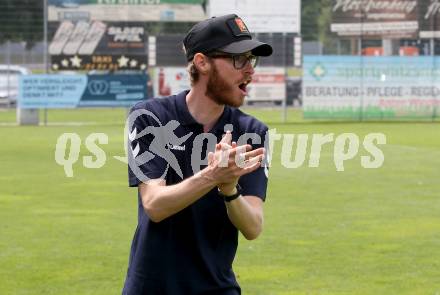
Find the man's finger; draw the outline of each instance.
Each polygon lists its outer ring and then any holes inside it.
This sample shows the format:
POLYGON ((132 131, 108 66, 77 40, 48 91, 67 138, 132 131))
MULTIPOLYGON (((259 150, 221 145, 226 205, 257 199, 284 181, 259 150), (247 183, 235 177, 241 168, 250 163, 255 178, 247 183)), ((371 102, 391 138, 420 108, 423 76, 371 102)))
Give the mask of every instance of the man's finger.
POLYGON ((223 136, 220 142, 221 143, 225 143, 229 145, 231 145, 232 137, 232 135, 230 131, 227 131, 223 136))
POLYGON ((245 164, 246 159, 245 157, 245 153, 239 153, 241 154, 236 154, 235 159, 235 163, 237 166, 237 167, 241 168, 245 168, 246 162, 245 164))
POLYGON ((265 149, 263 148, 258 148, 258 149, 247 152, 241 153, 237 153, 235 156, 235 162, 238 167, 243 168, 245 167, 244 162, 250 159, 261 155, 264 156, 265 149))
POLYGON ((213 163, 214 159, 214 154, 213 152, 209 152, 208 155, 208 165, 211 165, 213 163))
POLYGON ((245 160, 247 160, 254 157, 261 155, 264 155, 265 151, 265 148, 259 148, 257 149, 243 153, 243 154, 245 158, 245 160))
POLYGON ((264 158, 264 148, 259 148, 261 149, 254 150, 246 153, 236 154, 235 157, 235 165, 240 168, 246 168, 253 165, 256 162, 261 162, 264 158))
POLYGON ((261 162, 263 158, 263 156, 262 155, 258 155, 258 156, 250 158, 250 159, 245 161, 245 166, 244 168, 246 169, 253 166, 253 165, 257 163, 260 164, 261 164, 261 162))
POLYGON ((221 142, 216 145, 216 150, 221 150, 223 151, 228 150, 232 148, 232 146, 226 143, 221 142))
POLYGON ((251 173, 252 172, 258 169, 261 165, 262 156, 258 156, 258 157, 253 158, 248 161, 245 162, 245 168, 241 169, 240 174, 240 176, 251 173))
POLYGON ((230 155, 235 157, 236 154, 241 154, 251 150, 252 148, 252 146, 248 144, 246 145, 237 146, 236 148, 232 148, 230 151, 230 155))

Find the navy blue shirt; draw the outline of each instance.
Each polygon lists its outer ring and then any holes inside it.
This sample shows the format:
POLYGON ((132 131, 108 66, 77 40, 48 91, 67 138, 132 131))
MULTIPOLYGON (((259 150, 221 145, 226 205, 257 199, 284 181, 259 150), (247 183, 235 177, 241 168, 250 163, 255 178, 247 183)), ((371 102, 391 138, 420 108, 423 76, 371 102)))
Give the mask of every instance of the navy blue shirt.
MULTIPOLYGON (((141 200, 138 194, 138 223, 132 243, 128 269, 123 294, 173 294, 186 294, 190 295, 203 294, 240 294, 240 288, 233 273, 232 266, 238 243, 238 231, 228 218, 225 204, 215 188, 188 207, 158 223, 152 222, 144 211, 141 200)), ((209 135, 203 132, 203 126, 195 121, 189 112, 186 102, 187 90, 177 95, 159 99, 153 99, 136 104, 130 112, 134 125, 129 127, 130 133, 130 141, 128 153, 132 155, 132 162, 129 166, 129 186, 136 187, 141 182, 151 179, 164 178, 169 186, 178 183, 206 167, 207 161, 203 162, 208 151, 213 151, 216 143, 220 140, 226 129, 231 130, 233 141, 238 141, 242 134, 248 134, 245 141, 255 148, 264 146, 267 128, 263 123, 235 108, 226 106, 222 115, 210 132, 211 139, 205 138, 209 135)), ((239 183, 243 191, 243 195, 253 195, 265 200, 267 183, 267 172, 264 166, 240 178, 239 183)))

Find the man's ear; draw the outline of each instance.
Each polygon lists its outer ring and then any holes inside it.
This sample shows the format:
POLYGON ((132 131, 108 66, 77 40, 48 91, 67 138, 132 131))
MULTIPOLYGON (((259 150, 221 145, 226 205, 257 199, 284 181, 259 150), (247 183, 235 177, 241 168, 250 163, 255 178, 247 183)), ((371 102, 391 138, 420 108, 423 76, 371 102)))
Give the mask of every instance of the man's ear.
POLYGON ((196 67, 200 73, 205 74, 207 74, 210 70, 211 66, 209 57, 201 53, 196 53, 193 59, 193 62, 196 67))

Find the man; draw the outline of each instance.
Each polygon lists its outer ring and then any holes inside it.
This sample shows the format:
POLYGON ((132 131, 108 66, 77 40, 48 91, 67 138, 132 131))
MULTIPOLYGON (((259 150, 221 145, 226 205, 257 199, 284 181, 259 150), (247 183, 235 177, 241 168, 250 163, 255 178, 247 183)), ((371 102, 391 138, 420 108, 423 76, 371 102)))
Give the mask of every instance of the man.
POLYGON ((262 204, 265 199, 267 183, 266 169, 262 164, 267 126, 235 108, 242 105, 247 92, 246 88, 252 77, 258 56, 268 56, 273 52, 270 45, 253 40, 244 22, 234 14, 201 21, 189 31, 183 42, 192 84, 191 90, 170 97, 138 103, 130 112, 129 185, 138 187, 138 224, 132 244, 128 270, 123 294, 220 295, 240 294, 241 290, 232 271, 232 264, 237 248, 239 231, 249 240, 256 239, 262 230, 263 216, 262 204))

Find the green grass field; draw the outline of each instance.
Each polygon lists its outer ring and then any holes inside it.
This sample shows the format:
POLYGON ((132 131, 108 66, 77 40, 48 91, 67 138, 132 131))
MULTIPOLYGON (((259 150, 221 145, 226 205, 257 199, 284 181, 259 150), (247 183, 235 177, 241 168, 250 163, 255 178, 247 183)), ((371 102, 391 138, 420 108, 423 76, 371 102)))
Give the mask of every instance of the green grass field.
MULTIPOLYGON (((244 294, 417 294, 440 295, 440 122, 405 123, 391 122, 350 123, 305 122, 298 111, 290 111, 288 123, 282 123, 279 111, 248 110, 280 133, 304 134, 352 132, 362 138, 372 131, 386 134, 388 144, 380 147, 385 156, 384 165, 378 169, 363 169, 359 158, 367 153, 361 148, 355 159, 345 162, 345 172, 337 172, 333 160, 333 145, 327 145, 323 149, 319 168, 309 168, 306 164, 297 169, 285 169, 280 162, 281 144, 276 144, 265 209, 265 230, 256 242, 241 239, 234 267, 244 294)), ((96 110, 48 111, 48 126, 30 127, 14 127, 15 113, 0 111, 0 294, 120 294, 126 270, 130 245, 136 224, 136 191, 127 187, 127 166, 112 157, 123 155, 123 129, 125 109, 98 109, 96 110), (87 169, 82 166, 82 157, 74 166, 74 178, 67 178, 62 167, 55 163, 54 154, 57 138, 64 132, 77 132, 84 141, 88 134, 100 131, 109 135, 109 144, 103 147, 107 155, 106 165, 100 169, 87 169)), ((82 145, 81 156, 91 154, 82 145)))

